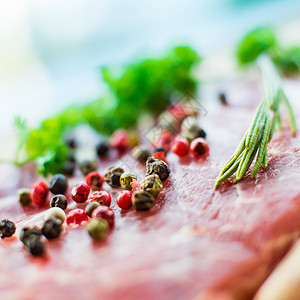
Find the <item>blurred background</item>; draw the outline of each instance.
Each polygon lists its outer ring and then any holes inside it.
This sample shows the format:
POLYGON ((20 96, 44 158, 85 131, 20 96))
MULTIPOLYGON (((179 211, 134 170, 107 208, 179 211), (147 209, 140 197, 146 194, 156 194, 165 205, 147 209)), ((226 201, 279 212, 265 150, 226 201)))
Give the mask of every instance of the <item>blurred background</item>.
MULTIPOLYGON (((10 135, 14 116, 19 115, 27 119, 30 125, 35 125, 44 118, 57 112, 69 104, 89 102, 102 95, 106 87, 102 82, 99 67, 105 65, 116 65, 133 61, 137 58, 162 53, 174 45, 185 44, 195 48, 203 57, 213 57, 225 49, 232 49, 236 43, 248 30, 260 25, 271 24, 278 28, 298 22, 300 11, 300 0, 186 0, 144 1, 130 0, 126 1, 108 0, 42 0, 12 0, 0 2, 0 96, 2 107, 0 111, 0 136, 2 141, 10 135)), ((280 32, 284 39, 288 36, 290 26, 280 32)), ((300 38, 294 43, 299 44, 300 38)))

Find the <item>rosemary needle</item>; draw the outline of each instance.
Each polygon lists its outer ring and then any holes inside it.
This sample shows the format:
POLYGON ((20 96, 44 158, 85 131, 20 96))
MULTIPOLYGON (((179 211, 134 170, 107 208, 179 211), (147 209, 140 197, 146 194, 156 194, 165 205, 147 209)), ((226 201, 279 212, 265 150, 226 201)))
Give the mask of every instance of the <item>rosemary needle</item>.
POLYGON ((281 102, 284 102, 287 112, 290 129, 292 134, 295 135, 297 130, 294 114, 291 106, 282 88, 279 75, 270 59, 266 55, 259 58, 258 62, 262 71, 264 84, 264 96, 257 109, 254 117, 249 128, 240 142, 236 150, 220 172, 220 174, 215 183, 215 190, 223 182, 225 181, 236 172, 236 175, 232 182, 235 183, 242 179, 256 157, 256 159, 251 173, 251 177, 255 176, 260 168, 261 167, 266 168, 268 163, 267 152, 267 145, 272 138, 276 125, 280 131, 282 127, 279 109, 281 102))

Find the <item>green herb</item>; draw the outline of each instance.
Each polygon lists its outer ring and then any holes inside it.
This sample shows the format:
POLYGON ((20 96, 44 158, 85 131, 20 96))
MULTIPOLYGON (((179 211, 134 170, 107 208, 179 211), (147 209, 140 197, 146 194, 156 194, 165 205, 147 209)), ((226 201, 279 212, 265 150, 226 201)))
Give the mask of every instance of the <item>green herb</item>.
POLYGON ((279 110, 280 104, 284 103, 287 110, 290 128, 293 135, 296 133, 296 124, 294 115, 290 104, 282 88, 279 76, 274 66, 268 57, 261 57, 259 61, 263 74, 265 93, 264 91, 264 96, 258 108, 251 124, 234 153, 224 166, 215 184, 215 189, 235 173, 236 173, 232 183, 235 183, 242 179, 256 157, 256 160, 251 173, 251 177, 254 177, 257 173, 261 166, 266 169, 267 165, 267 145, 270 141, 274 132, 276 124, 281 124, 279 110))
POLYGON ((64 165, 69 155, 69 150, 65 143, 65 137, 76 126, 83 123, 87 123, 101 134, 108 135, 120 128, 134 128, 142 114, 147 112, 156 115, 163 111, 176 93, 184 93, 188 91, 195 93, 198 86, 192 72, 194 67, 200 60, 196 52, 188 47, 175 47, 165 58, 157 59, 147 59, 127 67, 121 76, 112 76, 113 70, 109 68, 103 68, 102 72, 105 81, 109 86, 112 93, 106 97, 92 102, 86 105, 70 106, 60 113, 42 122, 38 128, 29 128, 21 118, 16 118, 15 125, 19 132, 19 148, 14 162, 18 165, 23 165, 29 161, 36 161, 39 171, 45 176, 56 173, 61 173, 64 165))
POLYGON ((268 54, 272 58, 273 62, 282 73, 286 76, 294 75, 299 73, 300 61, 300 48, 298 47, 285 48, 280 45, 274 31, 268 27, 260 27, 255 29, 250 32, 242 39, 238 45, 236 54, 238 60, 242 65, 254 62, 260 54, 268 54))

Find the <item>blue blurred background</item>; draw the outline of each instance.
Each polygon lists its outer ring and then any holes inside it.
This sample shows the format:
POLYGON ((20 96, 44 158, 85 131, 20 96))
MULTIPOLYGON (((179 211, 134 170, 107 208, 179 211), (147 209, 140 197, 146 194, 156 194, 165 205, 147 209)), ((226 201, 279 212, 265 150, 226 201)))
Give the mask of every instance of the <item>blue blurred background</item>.
MULTIPOLYGON (((141 57, 158 54, 178 43, 192 46, 204 57, 215 55, 224 49, 229 49, 250 29, 259 25, 271 24, 277 27, 289 23, 298 22, 300 7, 300 0, 187 0, 143 1, 131 0, 127 1, 107 0, 26 0, 1 1, 0 8, 0 95, 2 107, 0 111, 0 137, 4 138, 11 133, 13 116, 20 115, 29 120, 29 124, 35 125, 44 118, 58 111, 71 103, 84 103, 95 99, 104 92, 105 87, 101 82, 99 66, 124 63, 129 62, 141 57)), ((300 39, 294 42, 300 45, 300 39)))

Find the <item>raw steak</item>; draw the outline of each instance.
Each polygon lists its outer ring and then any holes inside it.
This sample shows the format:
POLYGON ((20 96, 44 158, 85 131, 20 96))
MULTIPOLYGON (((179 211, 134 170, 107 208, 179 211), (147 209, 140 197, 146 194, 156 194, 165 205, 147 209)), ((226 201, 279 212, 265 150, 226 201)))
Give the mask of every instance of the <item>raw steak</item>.
MULTIPOLYGON (((292 138, 286 128, 281 132, 277 132, 269 146, 269 166, 252 180, 249 175, 236 185, 226 182, 215 192, 213 186, 220 169, 232 153, 251 120, 260 95, 249 88, 243 87, 248 101, 241 101, 242 96, 229 91, 230 106, 218 106, 213 100, 203 103, 209 113, 200 121, 207 132, 207 139, 210 146, 210 156, 206 159, 197 161, 191 158, 179 159, 171 154, 167 158, 172 172, 154 206, 149 212, 122 211, 114 204, 117 191, 113 191, 113 208, 116 214, 116 226, 105 242, 96 243, 91 240, 84 228, 65 228, 62 238, 47 243, 47 258, 32 258, 25 250, 17 236, 0 241, 0 294, 2 299, 121 299, 125 300, 142 299, 168 300, 173 299, 211 299, 216 300, 251 299, 252 295, 299 235, 300 229, 300 169, 299 138, 292 138)), ((18 230, 26 225, 42 225, 44 209, 21 209, 17 202, 16 191, 17 186, 30 186, 34 180, 29 170, 20 171, 3 164, 0 176, 13 183, 9 188, 1 181, 0 219, 7 218, 16 222, 18 230)), ((290 97, 300 125, 300 108, 297 97, 290 97)), ((144 167, 135 170, 141 180, 145 171, 144 167)), ((291 82, 289 91, 296 90, 296 83, 291 82)), ((120 163, 127 165, 130 158, 124 157, 120 163)), ((71 184, 84 180, 79 175, 71 184)), ((100 173, 104 172, 106 166, 104 162, 100 167, 100 173)), ((74 207, 76 203, 71 203, 69 207, 74 207)), ((105 189, 111 190, 106 184, 105 189)))

